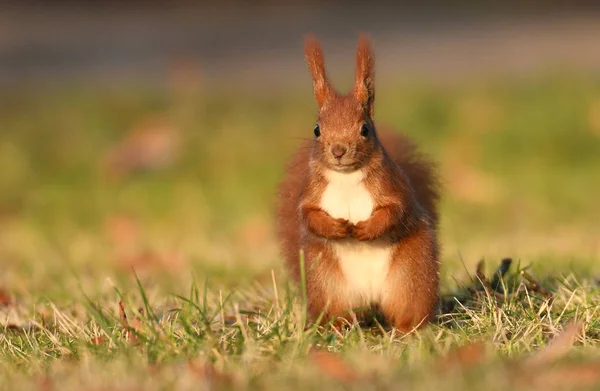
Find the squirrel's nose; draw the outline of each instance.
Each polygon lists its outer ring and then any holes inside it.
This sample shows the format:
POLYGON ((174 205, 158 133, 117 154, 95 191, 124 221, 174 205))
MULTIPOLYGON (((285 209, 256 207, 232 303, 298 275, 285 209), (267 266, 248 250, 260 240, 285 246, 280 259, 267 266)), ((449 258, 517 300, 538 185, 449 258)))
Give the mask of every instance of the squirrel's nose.
POLYGON ((347 147, 341 144, 335 143, 337 144, 333 144, 331 148, 331 152, 334 157, 339 159, 340 158, 347 152, 347 147))

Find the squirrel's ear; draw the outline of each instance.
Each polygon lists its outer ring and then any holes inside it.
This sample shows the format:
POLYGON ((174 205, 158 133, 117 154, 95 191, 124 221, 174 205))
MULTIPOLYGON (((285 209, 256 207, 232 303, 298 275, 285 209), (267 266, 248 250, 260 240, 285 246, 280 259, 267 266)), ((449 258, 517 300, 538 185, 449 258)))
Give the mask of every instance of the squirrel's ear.
POLYGON ((305 37, 304 48, 305 58, 312 75, 314 92, 319 110, 323 105, 333 94, 333 90, 327 78, 325 68, 323 52, 319 42, 312 34, 305 37))
POLYGON ((372 117, 373 114, 373 110, 375 94, 374 85, 374 55, 369 38, 365 35, 361 35, 359 39, 356 57, 356 72, 354 89, 353 91, 356 97, 372 117))

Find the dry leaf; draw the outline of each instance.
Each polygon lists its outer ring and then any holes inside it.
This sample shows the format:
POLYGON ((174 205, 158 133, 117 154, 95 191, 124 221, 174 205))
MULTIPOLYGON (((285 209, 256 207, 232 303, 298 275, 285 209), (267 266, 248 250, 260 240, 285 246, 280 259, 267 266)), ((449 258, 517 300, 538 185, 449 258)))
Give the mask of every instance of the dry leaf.
POLYGON ((13 300, 11 296, 5 289, 1 288, 0 289, 0 307, 4 307, 9 306, 13 304, 13 300))
POLYGON ((39 390, 42 391, 52 391, 56 389, 56 388, 53 381, 49 376, 45 375, 39 381, 39 390))
POLYGON ((131 270, 133 269, 137 271, 147 269, 157 269, 161 271, 173 272, 174 273, 178 271, 183 267, 184 263, 183 257, 177 253, 170 253, 160 254, 150 251, 144 251, 139 253, 123 256, 116 258, 116 261, 119 266, 126 270, 131 270))
POLYGON ((491 176, 473 166, 467 164, 463 162, 454 162, 452 161, 446 164, 444 177, 448 178, 447 187, 450 194, 457 199, 472 203, 481 204, 493 204, 498 198, 502 190, 495 179, 491 176))
POLYGON ((309 359, 318 367, 321 372, 337 381, 349 383, 359 380, 358 376, 354 370, 348 366, 346 362, 337 354, 326 351, 316 350, 314 349, 309 352, 309 359))
POLYGON ((119 265, 126 270, 138 270, 150 268, 160 268, 163 263, 161 259, 156 253, 149 251, 143 251, 138 253, 129 255, 123 256, 117 259, 119 265))
POLYGON ((18 332, 23 332, 25 331, 22 326, 21 326, 14 324, 10 323, 6 325, 1 326, 3 327, 5 331, 18 332))
POLYGON ((438 360, 435 366, 441 371, 446 371, 455 368, 459 368, 464 369, 478 364, 484 359, 485 349, 483 342, 477 341, 452 349, 444 356, 438 360))
POLYGON ((37 326, 31 323, 27 323, 22 325, 12 324, 14 323, 8 323, 10 324, 0 326, 0 328, 4 328, 4 330, 9 332, 24 333, 30 331, 36 330, 37 326))
POLYGON ((131 246, 139 241, 139 230, 140 232, 139 223, 134 218, 124 215, 115 215, 108 217, 105 221, 105 231, 107 236, 113 245, 121 247, 131 246))
POLYGON ((37 318, 38 316, 40 322, 43 327, 48 327, 48 326, 52 327, 55 323, 55 319, 53 314, 49 309, 45 308, 41 308, 41 309, 37 311, 37 318))
MULTIPOLYGON (((126 332, 126 337, 128 342, 133 344, 139 342, 139 340, 135 334, 139 331, 131 325, 128 320, 125 310, 125 304, 123 300, 119 300, 119 311, 120 319, 122 326, 126 332)), ((139 326, 140 322, 139 318, 134 318, 135 326, 139 326)))
POLYGON ((443 176, 446 180, 445 187, 451 196, 467 202, 479 204, 492 204, 498 200, 502 193, 503 189, 495 178, 478 168, 482 154, 482 150, 480 144, 469 138, 461 137, 454 137, 447 142, 442 153, 442 162, 443 176))
POLYGON ((594 362, 565 364, 557 366, 556 365, 537 367, 535 371, 525 370, 521 369, 515 379, 519 386, 527 386, 532 389, 548 391, 555 390, 578 390, 596 385, 600 385, 600 362, 594 362))
POLYGON ((197 359, 193 361, 188 361, 188 367, 190 371, 202 381, 206 382, 211 386, 231 386, 235 384, 235 380, 232 376, 223 373, 215 368, 212 364, 205 361, 201 359, 197 359))
POLYGON ((124 328, 128 328, 129 326, 128 320, 127 317, 125 310, 125 304, 123 300, 121 299, 119 302, 119 315, 121 323, 124 328))
POLYGON ((90 342, 93 345, 102 345, 106 343, 107 342, 107 338, 104 336, 99 336, 91 339, 90 342))
POLYGON ((148 117, 143 119, 131 129, 122 141, 117 144, 109 151, 104 160, 104 165, 110 177, 120 179, 134 172, 142 170, 153 170, 165 167, 173 163, 178 154, 180 144, 177 130, 161 118, 148 117))
POLYGON ((530 357, 525 361, 525 365, 530 366, 541 366, 549 364, 567 355, 580 335, 583 329, 583 324, 575 321, 568 324, 562 333, 558 334, 547 346, 530 357))
POLYGON ((238 242, 246 249, 250 251, 256 250, 266 245, 270 240, 270 227, 267 221, 263 218, 256 217, 247 220, 240 226, 237 232, 238 242))

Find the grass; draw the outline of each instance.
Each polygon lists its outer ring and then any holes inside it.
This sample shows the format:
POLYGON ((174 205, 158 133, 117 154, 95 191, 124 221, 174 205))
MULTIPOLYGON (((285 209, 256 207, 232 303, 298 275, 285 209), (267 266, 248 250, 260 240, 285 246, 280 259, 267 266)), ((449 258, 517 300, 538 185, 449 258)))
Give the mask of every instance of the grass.
POLYGON ((4 389, 188 389, 195 388, 308 389, 526 389, 585 384, 582 363, 596 362, 600 328, 598 279, 600 254, 597 196, 600 186, 600 78, 588 75, 555 75, 521 80, 503 79, 444 86, 410 82, 379 86, 377 120, 406 130, 439 162, 445 185, 441 233, 443 248, 442 292, 450 297, 462 295, 473 283, 476 262, 485 258, 489 276, 502 257, 514 257, 515 265, 505 280, 507 291, 520 294, 503 297, 484 292, 463 302, 426 329, 404 337, 385 329, 353 327, 343 332, 306 325, 301 289, 288 283, 278 256, 272 226, 273 193, 287 157, 301 138, 310 135, 315 108, 308 88, 291 91, 267 91, 256 96, 236 90, 217 94, 174 86, 64 87, 60 89, 5 91, 0 96, 0 268, 0 383, 4 389), (179 137, 174 161, 154 169, 114 179, 103 164, 108 153, 138 126, 145 132, 162 131, 151 119, 156 118, 179 137), (546 346, 575 319, 584 326, 564 360, 574 367, 553 366, 546 346), (555 294, 552 301, 526 288, 518 274, 523 267, 555 294), (527 366, 532 357, 546 359, 543 369, 527 366))

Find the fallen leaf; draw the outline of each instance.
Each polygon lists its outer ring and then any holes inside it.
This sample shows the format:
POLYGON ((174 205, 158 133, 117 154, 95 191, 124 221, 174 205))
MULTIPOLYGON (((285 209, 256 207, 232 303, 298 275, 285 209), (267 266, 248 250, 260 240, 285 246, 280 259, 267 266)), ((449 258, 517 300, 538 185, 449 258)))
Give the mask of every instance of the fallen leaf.
POLYGON ((0 307, 4 307, 9 306, 13 304, 13 300, 12 296, 5 290, 6 289, 0 288, 0 307))
POLYGON ((110 178, 121 179, 135 172, 142 170, 154 170, 166 167, 173 163, 178 154, 180 144, 177 130, 164 119, 157 117, 148 117, 135 124, 122 140, 115 145, 107 154, 104 159, 104 166, 110 178))
POLYGON ((23 332, 25 331, 22 326, 10 323, 11 324, 4 325, 2 326, 6 332, 7 331, 23 332))
POLYGON ((482 157, 482 152, 481 145, 472 138, 458 137, 454 137, 446 143, 441 157, 442 163, 443 176, 446 180, 445 187, 449 195, 457 199, 476 204, 493 204, 499 199, 504 190, 493 176, 480 169, 480 161, 482 157))
POLYGON ((501 188, 493 177, 475 167, 463 162, 455 162, 451 161, 446 165, 445 170, 444 177, 449 178, 446 186, 450 194, 457 199, 476 204, 492 204, 498 199, 501 192, 501 188))
POLYGON ((265 246, 270 240, 271 233, 269 224, 265 219, 258 217, 247 219, 242 225, 241 225, 237 231, 238 242, 243 246, 243 248, 249 251, 253 251, 265 246))
POLYGON ((37 317, 39 318, 40 322, 43 327, 52 327, 53 324, 54 326, 55 320, 53 314, 49 309, 45 308, 41 308, 41 309, 37 311, 37 317))
POLYGON ((526 386, 531 389, 548 391, 555 390, 574 390, 587 389, 588 387, 600 385, 600 362, 577 363, 564 364, 559 366, 553 365, 540 367, 533 371, 522 368, 515 377, 516 383, 521 387, 526 386))
POLYGON ((184 263, 183 257, 177 253, 167 253, 161 254, 151 251, 144 251, 137 253, 128 255, 124 255, 116 258, 117 265, 126 270, 131 270, 133 269, 137 271, 142 270, 156 269, 162 271, 173 272, 173 273, 178 271, 183 267, 184 263))
POLYGON ((42 391, 53 391, 56 389, 53 381, 49 376, 45 375, 39 381, 39 390, 42 391))
POLYGON ((133 269, 137 270, 160 267, 163 262, 159 256, 155 253, 151 251, 143 251, 138 253, 128 255, 118 258, 118 262, 121 267, 127 270, 133 269))
POLYGON ((30 331, 36 330, 37 326, 31 323, 27 323, 22 325, 12 324, 14 323, 8 323, 10 324, 0 326, 4 328, 4 331, 11 332, 20 333, 24 333, 30 331))
POLYGON ((119 316, 122 326, 125 328, 129 327, 127 316, 125 310, 125 304, 123 300, 121 299, 119 302, 119 316))
POLYGON ((102 345, 106 343, 107 342, 107 338, 104 336, 99 336, 91 339, 90 342, 93 345, 102 345))
POLYGON ((557 335, 547 346, 531 356, 525 361, 525 365, 532 367, 537 367, 549 364, 567 355, 580 335, 583 329, 583 325, 581 322, 573 321, 566 326, 563 332, 557 335))
POLYGON ((442 357, 436 362, 435 367, 441 371, 446 371, 455 368, 459 368, 464 369, 478 364, 484 359, 485 351, 485 345, 480 341, 476 341, 450 350, 446 355, 442 357))
POLYGON ((104 223, 104 227, 106 235, 113 245, 120 247, 125 247, 130 246, 138 242, 139 238, 139 232, 140 230, 138 221, 133 218, 133 217, 125 215, 114 215, 107 218, 104 223))
POLYGON ((318 369, 326 375, 337 381, 349 383, 359 380, 358 376, 354 370, 348 366, 346 362, 337 354, 326 351, 312 349, 309 353, 310 360, 316 365, 318 369))
MULTIPOLYGON (((122 327, 126 330, 126 337, 128 342, 134 344, 140 341, 139 340, 136 334, 138 330, 130 324, 125 311, 125 303, 122 298, 119 302, 119 315, 122 327)), ((135 319, 136 321, 134 325, 139 326, 140 322, 139 318, 135 319)))
POLYGON ((231 376, 223 373, 215 368, 211 363, 209 363, 202 359, 197 359, 188 361, 188 367, 190 371, 198 378, 202 381, 206 382, 210 386, 218 386, 222 387, 227 386, 231 387, 236 383, 235 379, 231 376))
MULTIPOLYGON (((234 315, 228 314, 224 314, 222 317, 219 313, 215 318, 215 322, 224 324, 225 325, 235 325, 237 322, 237 317, 234 315)), ((248 317, 244 315, 240 315, 241 320, 244 322, 246 321, 248 317)))

